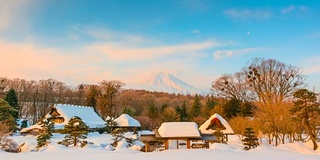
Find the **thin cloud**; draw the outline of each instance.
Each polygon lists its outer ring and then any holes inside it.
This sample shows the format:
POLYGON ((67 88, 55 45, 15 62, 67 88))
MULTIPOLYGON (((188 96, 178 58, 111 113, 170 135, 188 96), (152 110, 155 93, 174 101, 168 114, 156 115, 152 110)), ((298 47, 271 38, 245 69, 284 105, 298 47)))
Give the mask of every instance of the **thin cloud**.
POLYGON ((30 9, 35 7, 28 1, 20 0, 2 0, 4 1, 0 1, 0 31, 11 29, 16 26, 19 26, 20 28, 24 28, 29 22, 26 19, 26 17, 28 10, 32 10, 30 9))
POLYGON ((309 9, 305 6, 301 5, 299 6, 291 5, 285 8, 281 9, 281 13, 284 14, 289 14, 295 12, 300 12, 308 10, 309 9))
POLYGON ((155 41, 151 39, 143 37, 139 35, 136 35, 128 33, 121 33, 111 30, 105 28, 93 27, 87 27, 71 26, 70 28, 75 31, 79 33, 89 37, 97 40, 100 41, 115 43, 130 44, 130 45, 134 44, 149 43, 155 41))
POLYGON ((262 49, 260 48, 245 48, 247 49, 233 50, 218 50, 213 53, 214 58, 215 60, 219 60, 225 57, 229 58, 234 57, 234 56, 248 53, 258 50, 262 49))
POLYGON ((272 14, 271 15, 271 11, 263 9, 255 9, 257 10, 249 9, 228 9, 224 11, 224 15, 225 14, 230 17, 234 19, 247 20, 261 20, 270 18, 272 14))
POLYGON ((304 69, 304 73, 307 74, 309 74, 320 73, 320 66, 315 66, 311 67, 304 69))
POLYGON ((194 29, 196 30, 192 30, 191 33, 196 34, 200 34, 202 32, 200 30, 194 29))
POLYGON ((204 41, 206 42, 191 43, 175 45, 166 46, 154 47, 140 47, 130 48, 123 46, 119 46, 121 45, 106 43, 108 44, 95 44, 87 46, 86 49, 90 51, 99 52, 105 54, 109 59, 114 60, 126 60, 124 61, 132 60, 141 60, 150 59, 167 56, 169 55, 184 54, 190 54, 201 51, 209 49, 221 45, 212 41, 204 41))

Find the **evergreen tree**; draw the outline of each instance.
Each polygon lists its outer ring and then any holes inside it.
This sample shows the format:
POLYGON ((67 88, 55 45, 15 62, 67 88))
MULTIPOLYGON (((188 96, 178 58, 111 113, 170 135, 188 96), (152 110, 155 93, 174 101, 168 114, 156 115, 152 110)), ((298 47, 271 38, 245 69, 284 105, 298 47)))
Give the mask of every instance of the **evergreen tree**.
POLYGON ((214 98, 212 94, 210 97, 209 95, 206 103, 206 106, 205 106, 208 111, 209 111, 214 108, 215 104, 214 98))
POLYGON ((28 121, 27 120, 23 120, 21 123, 20 129, 22 129, 28 127, 28 121))
POLYGON ((40 133, 37 138, 37 149, 39 150, 41 147, 46 145, 52 136, 52 134, 54 130, 54 125, 53 121, 49 120, 51 119, 47 119, 40 122, 40 123, 42 130, 41 129, 40 133))
POLYGON ((252 128, 248 127, 249 128, 245 128, 244 135, 242 135, 246 137, 242 140, 242 141, 244 145, 246 145, 245 149, 247 150, 251 150, 249 149, 254 148, 258 146, 259 145, 258 140, 258 139, 255 134, 255 133, 252 128))
POLYGON ((186 103, 184 102, 181 107, 181 108, 178 106, 177 105, 176 112, 178 113, 180 121, 183 121, 181 122, 186 121, 188 120, 188 116, 187 111, 186 103))
POLYGON ((313 150, 317 150, 318 146, 316 140, 317 142, 317 129, 320 125, 319 118, 320 120, 320 104, 316 102, 317 100, 317 95, 313 92, 309 91, 306 89, 301 89, 297 91, 294 94, 295 101, 294 102, 294 106, 291 110, 295 117, 294 118, 300 123, 301 123, 304 128, 306 132, 310 137, 310 138, 313 143, 313 150))
POLYGON ((201 108, 202 106, 200 102, 200 99, 197 93, 194 98, 193 104, 192 107, 192 113, 191 113, 193 117, 195 117, 199 116, 201 112, 201 108))
POLYGON ((113 143, 111 145, 114 147, 116 147, 119 141, 121 141, 124 137, 125 139, 124 132, 125 134, 125 130, 121 128, 117 128, 115 129, 110 133, 112 136, 111 140, 113 140, 113 143))
POLYGON ((15 131, 16 129, 17 124, 15 119, 14 115, 17 115, 18 111, 12 107, 4 100, 0 98, 0 122, 1 122, 9 126, 10 127, 10 131, 15 131))
POLYGON ((161 106, 160 111, 161 113, 165 111, 165 109, 169 106, 165 103, 162 103, 161 106))
POLYGON ((127 105, 125 105, 122 110, 122 114, 127 114, 131 116, 133 116, 135 111, 135 110, 127 105))
POLYGON ((19 111, 18 98, 15 90, 14 89, 10 89, 6 95, 4 100, 8 102, 8 104, 16 110, 18 111, 17 113, 16 111, 13 115, 16 120, 19 117, 19 111))
POLYGON ((224 105, 223 107, 225 112, 226 118, 229 119, 237 115, 239 111, 240 105, 241 102, 239 100, 235 99, 230 99, 232 100, 227 100, 227 101, 224 105))
POLYGON ((212 134, 218 139, 216 140, 220 143, 225 143, 224 138, 224 133, 220 131, 222 130, 218 129, 212 134))
POLYGON ((148 116, 151 120, 151 128, 155 128, 157 123, 158 122, 156 122, 159 117, 159 110, 155 105, 154 103, 151 103, 148 109, 148 113, 147 114, 148 116))
POLYGON ((106 129, 107 133, 111 133, 116 126, 117 126, 117 122, 115 122, 113 117, 110 117, 108 116, 105 121, 106 121, 106 129))
POLYGON ((245 117, 248 117, 253 116, 253 111, 255 107, 251 102, 245 101, 246 102, 242 102, 239 107, 238 110, 238 115, 245 117))
POLYGON ((58 144, 61 144, 67 146, 74 145, 72 146, 77 146, 77 144, 80 144, 81 147, 84 147, 87 143, 88 142, 83 140, 87 138, 86 134, 87 135, 89 131, 88 130, 89 127, 84 123, 80 117, 75 116, 70 119, 68 124, 64 126, 62 133, 67 134, 62 141, 58 142, 58 144))

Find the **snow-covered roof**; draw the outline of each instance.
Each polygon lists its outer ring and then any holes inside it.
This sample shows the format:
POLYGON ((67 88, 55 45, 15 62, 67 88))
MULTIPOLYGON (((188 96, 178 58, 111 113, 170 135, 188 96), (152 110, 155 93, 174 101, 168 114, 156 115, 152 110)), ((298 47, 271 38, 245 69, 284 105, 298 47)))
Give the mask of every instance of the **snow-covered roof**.
POLYGON ((159 135, 164 138, 170 138, 177 137, 175 138, 182 137, 192 137, 196 138, 200 137, 200 133, 198 129, 198 125, 194 122, 164 122, 166 123, 162 123, 158 130, 159 135))
POLYGON ((207 129, 208 127, 211 123, 213 119, 217 118, 226 129, 220 131, 223 132, 225 134, 234 134, 234 131, 233 130, 226 120, 218 114, 216 113, 214 114, 203 124, 199 127, 200 132, 204 134, 211 134, 217 130, 211 129, 212 128, 207 129))
POLYGON ((146 130, 142 130, 138 132, 141 134, 139 135, 154 135, 156 134, 152 131, 146 130))
MULTIPOLYGON (((77 116, 81 118, 89 127, 90 128, 101 128, 105 127, 105 121, 104 121, 95 113, 93 108, 91 107, 82 106, 63 104, 57 104, 53 106, 60 115, 58 116, 64 118, 64 122, 60 123, 55 123, 55 129, 63 129, 66 124, 68 124, 69 121, 72 117, 77 116)), ((27 128, 22 129, 21 132, 25 132, 31 129, 39 128, 40 129, 41 127, 38 123, 27 128)), ((45 117, 45 118, 49 118, 52 117, 49 112, 45 117)))
POLYGON ((141 127, 140 123, 138 121, 127 114, 123 114, 121 115, 117 118, 114 120, 120 128, 121 127, 141 127))

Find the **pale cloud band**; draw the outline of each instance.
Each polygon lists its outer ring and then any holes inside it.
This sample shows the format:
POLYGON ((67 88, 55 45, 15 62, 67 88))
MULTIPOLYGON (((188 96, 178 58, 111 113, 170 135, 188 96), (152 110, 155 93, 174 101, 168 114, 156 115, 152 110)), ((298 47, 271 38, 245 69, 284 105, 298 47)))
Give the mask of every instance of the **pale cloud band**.
POLYGON ((230 17, 234 19, 249 20, 257 20, 266 19, 272 16, 271 11, 264 9, 228 9, 224 11, 224 15, 225 14, 230 17))
POLYGON ((260 48, 245 48, 247 49, 231 50, 218 50, 213 53, 213 55, 215 60, 219 60, 225 57, 229 58, 234 57, 234 56, 248 53, 258 50, 262 49, 260 48))
POLYGON ((109 59, 114 60, 128 61, 131 60, 140 60, 151 59, 172 55, 182 54, 189 55, 193 55, 194 53, 209 49, 220 45, 220 44, 213 41, 205 41, 203 42, 190 43, 184 44, 171 45, 165 46, 167 45, 156 47, 130 47, 122 46, 118 44, 112 44, 108 43, 104 44, 96 44, 90 45, 86 47, 87 50, 95 52, 99 52, 105 54, 109 59))
POLYGON ((295 11, 305 11, 309 9, 305 6, 301 5, 299 6, 291 5, 287 7, 282 9, 282 11, 281 9, 282 14, 289 14, 295 11))

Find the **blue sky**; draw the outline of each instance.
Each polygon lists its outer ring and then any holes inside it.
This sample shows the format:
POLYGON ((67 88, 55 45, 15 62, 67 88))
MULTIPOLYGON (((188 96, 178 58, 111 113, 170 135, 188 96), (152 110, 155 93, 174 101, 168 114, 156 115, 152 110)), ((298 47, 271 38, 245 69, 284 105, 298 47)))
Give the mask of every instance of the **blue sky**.
POLYGON ((164 71, 169 72, 186 82, 201 89, 208 90, 214 80, 222 74, 235 73, 245 66, 255 57, 272 58, 285 63, 299 67, 307 77, 306 81, 311 89, 315 88, 320 93, 320 85, 319 81, 320 73, 320 1, 285 1, 271 0, 267 1, 209 0, 139 0, 135 1, 121 0, 108 1, 62 0, 49 0, 45 1, 37 0, 24 1, 20 0, 11 1, 0 0, 0 55, 3 59, 0 75, 10 78, 21 78, 38 80, 42 79, 53 78, 71 85, 76 85, 80 83, 94 83, 104 80, 120 80, 126 83, 129 87, 140 82, 148 75, 154 72, 164 71))

